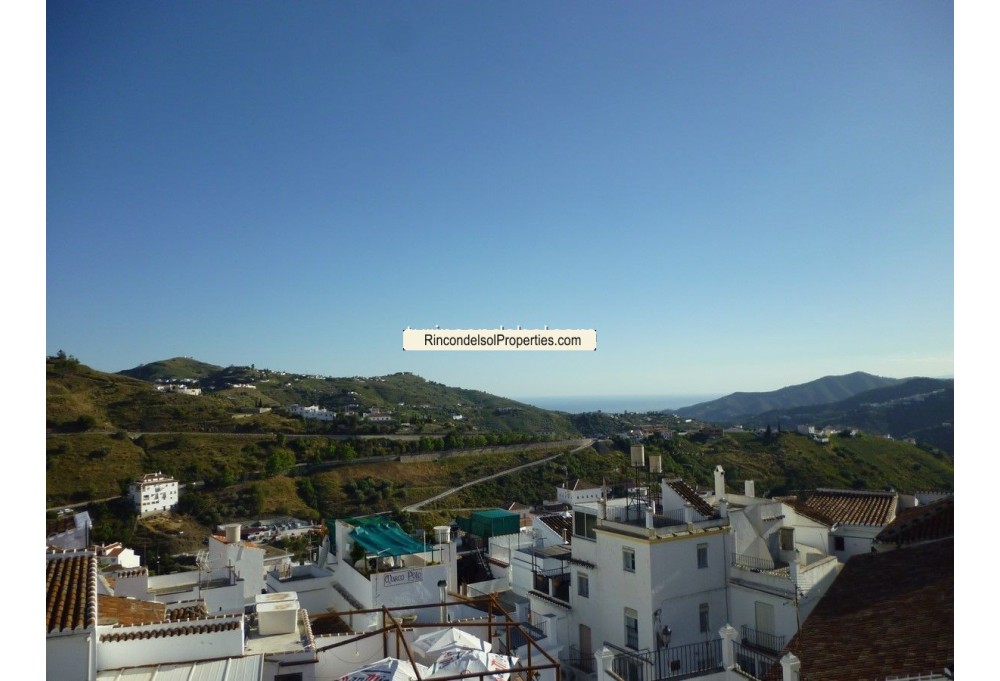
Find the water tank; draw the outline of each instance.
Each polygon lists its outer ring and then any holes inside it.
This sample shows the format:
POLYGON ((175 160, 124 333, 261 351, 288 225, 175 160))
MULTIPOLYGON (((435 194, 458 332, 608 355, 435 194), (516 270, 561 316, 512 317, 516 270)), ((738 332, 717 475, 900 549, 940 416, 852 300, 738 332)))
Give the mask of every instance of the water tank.
POLYGON ((438 544, 445 544, 451 542, 451 527, 447 525, 442 525, 433 527, 434 532, 435 542, 438 544))
POLYGON ((297 627, 298 605, 297 600, 274 603, 262 603, 256 605, 256 609, 258 621, 258 631, 261 636, 280 634, 294 633, 297 627))
POLYGON ((241 531, 241 525, 237 523, 235 524, 226 525, 226 539, 227 543, 237 543, 240 541, 241 531))

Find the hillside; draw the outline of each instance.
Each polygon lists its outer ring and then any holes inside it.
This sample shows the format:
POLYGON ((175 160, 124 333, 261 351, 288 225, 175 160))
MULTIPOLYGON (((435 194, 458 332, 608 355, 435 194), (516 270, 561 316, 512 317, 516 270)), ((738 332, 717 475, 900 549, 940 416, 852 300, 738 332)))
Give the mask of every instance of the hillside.
MULTIPOLYGON (((368 432, 377 433, 394 432, 402 423, 432 431, 457 430, 463 432, 531 433, 573 436, 579 433, 567 416, 480 391, 446 386, 407 372, 375 377, 333 377, 298 374, 261 368, 241 366, 217 367, 186 358, 173 358, 140 366, 118 373, 130 376, 150 376, 149 380, 168 382, 191 378, 197 379, 205 397, 225 398, 236 410, 249 410, 261 407, 282 408, 293 404, 314 405, 345 415, 358 414, 373 408, 392 413, 393 421, 389 426, 373 428, 346 416, 338 421, 339 429, 324 428, 316 423, 308 424, 310 432, 368 432)), ((300 419, 295 419, 298 431, 304 429, 300 419)))
POLYGON ((744 416, 764 413, 769 411, 837 402, 866 391, 898 384, 904 379, 878 377, 861 371, 845 375, 824 377, 807 383, 791 386, 768 392, 739 392, 714 400, 675 410, 679 416, 717 423, 731 422, 744 416))
POLYGON ((913 438, 953 454, 954 380, 914 378, 893 386, 867 391, 835 403, 767 412, 742 420, 749 425, 780 425, 784 428, 793 428, 798 424, 856 428, 869 432, 887 434, 898 439, 913 438))
POLYGON ((163 360, 137 366, 131 369, 120 371, 119 374, 146 381, 182 380, 187 379, 199 381, 222 370, 222 367, 205 363, 189 357, 178 357, 167 360, 163 360))

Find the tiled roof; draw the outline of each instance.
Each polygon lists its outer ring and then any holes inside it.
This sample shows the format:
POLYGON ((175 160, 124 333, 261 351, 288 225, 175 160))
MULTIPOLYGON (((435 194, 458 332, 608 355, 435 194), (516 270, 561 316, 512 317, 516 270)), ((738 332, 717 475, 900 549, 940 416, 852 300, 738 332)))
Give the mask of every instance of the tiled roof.
POLYGON ((786 649, 800 659, 802 681, 852 681, 941 672, 954 658, 954 539, 947 539, 904 550, 853 556, 786 649))
POLYGON ((241 621, 234 619, 214 622, 204 620, 184 626, 174 626, 151 630, 145 629, 104 634, 99 638, 102 643, 161 638, 179 636, 205 634, 238 629, 242 626, 241 621))
POLYGON ((776 499, 790 506, 795 510, 797 514, 804 516, 827 526, 833 526, 836 522, 822 511, 812 507, 795 497, 788 497, 786 498, 778 498, 776 499))
POLYGON ((565 530, 566 540, 571 541, 572 535, 572 519, 561 514, 553 514, 539 517, 539 521, 543 523, 561 536, 565 530))
POLYGON ((678 478, 677 479, 664 481, 667 485, 687 502, 691 503, 694 511, 707 518, 714 517, 715 513, 712 507, 689 486, 682 479, 678 478))
POLYGON ((599 489, 601 486, 584 480, 580 478, 575 478, 569 482, 567 486, 563 488, 573 491, 576 491, 590 489, 599 489))
POLYGON ((897 503, 897 496, 895 492, 887 492, 829 489, 818 489, 805 503, 809 508, 819 512, 836 523, 854 525, 886 525, 894 519, 897 503))
POLYGON ((100 615, 98 623, 103 625, 116 624, 135 625, 145 623, 161 622, 167 620, 167 608, 165 604, 149 601, 138 600, 131 598, 108 596, 99 594, 97 598, 100 615))
POLYGON ((954 536, 954 500, 952 496, 933 503, 904 510, 896 517, 894 521, 884 528, 875 539, 875 543, 886 544, 904 545, 945 538, 954 536))
POLYGON ((96 578, 97 572, 97 560, 90 552, 68 552, 66 553, 48 553, 46 564, 46 607, 47 633, 51 633, 94 626, 96 622, 97 610, 96 578))
POLYGON ((167 616, 170 621, 179 621, 191 619, 200 619, 206 617, 208 613, 204 602, 200 602, 190 605, 186 605, 179 607, 172 607, 168 609, 167 616))

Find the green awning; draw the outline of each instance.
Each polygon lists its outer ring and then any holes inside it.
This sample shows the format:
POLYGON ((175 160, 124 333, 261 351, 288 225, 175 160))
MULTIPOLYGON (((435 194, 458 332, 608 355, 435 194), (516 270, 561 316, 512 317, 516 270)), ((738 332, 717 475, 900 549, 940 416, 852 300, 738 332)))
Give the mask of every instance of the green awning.
POLYGON ((457 517, 456 521, 461 529, 466 532, 484 539, 492 537, 518 533, 520 529, 520 518, 518 514, 498 509, 473 512, 470 518, 457 517))
POLYGON ((369 518, 348 518, 341 521, 354 527, 349 536, 352 540, 360 545, 370 554, 382 557, 391 556, 402 556, 429 551, 431 547, 425 545, 413 539, 395 522, 383 517, 371 517, 369 518))

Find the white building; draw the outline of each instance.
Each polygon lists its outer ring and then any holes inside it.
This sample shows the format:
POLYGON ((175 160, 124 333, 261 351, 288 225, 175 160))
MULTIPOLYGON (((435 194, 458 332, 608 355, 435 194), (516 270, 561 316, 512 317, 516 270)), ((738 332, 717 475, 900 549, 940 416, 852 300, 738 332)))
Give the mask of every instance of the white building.
POLYGON ((576 478, 556 488, 557 498, 557 502, 572 506, 579 503, 594 501, 598 501, 602 495, 602 488, 598 485, 576 478))
POLYGON ((292 678, 314 681, 318 657, 307 613, 293 595, 281 595, 281 602, 255 600, 252 619, 245 615, 242 607, 233 613, 209 614, 201 601, 190 601, 172 606, 159 602, 99 594, 96 556, 90 551, 49 552, 46 557, 46 678, 110 681, 125 678, 199 678, 232 681, 274 681, 292 678))
POLYGON ((129 490, 129 495, 139 515, 144 517, 152 514, 172 510, 178 503, 179 485, 177 480, 160 472, 145 475, 130 485, 129 490))
POLYGON ((335 412, 322 408, 317 405, 303 406, 297 404, 293 404, 286 408, 288 412, 306 419, 324 421, 334 421, 336 416, 335 412))
POLYGON ((440 600, 442 588, 457 591, 457 551, 451 542, 434 544, 418 541, 408 535, 394 522, 384 517, 374 516, 336 520, 334 524, 329 563, 333 565, 333 597, 338 610, 364 609, 385 607, 406 607, 440 600))
POLYGON ((792 504, 801 515, 809 514, 815 519, 823 519, 830 524, 829 536, 830 544, 822 550, 843 562, 852 556, 871 552, 874 538, 896 517, 899 499, 896 492, 819 488, 803 502, 796 502, 792 504))

